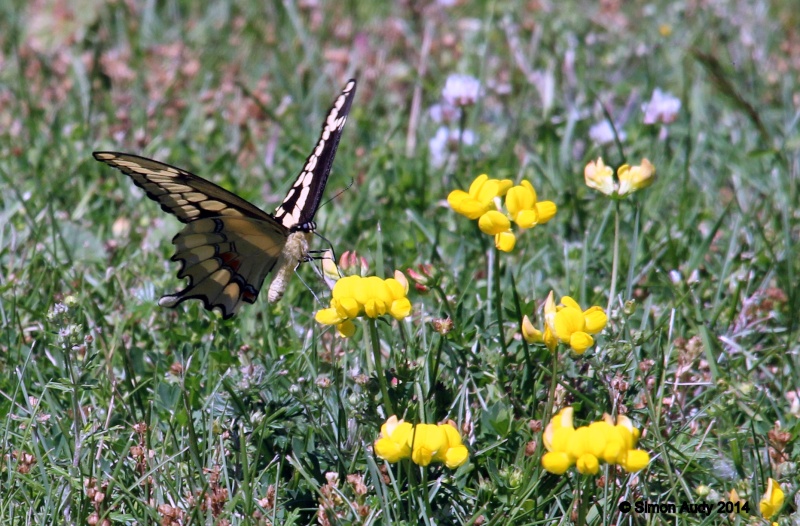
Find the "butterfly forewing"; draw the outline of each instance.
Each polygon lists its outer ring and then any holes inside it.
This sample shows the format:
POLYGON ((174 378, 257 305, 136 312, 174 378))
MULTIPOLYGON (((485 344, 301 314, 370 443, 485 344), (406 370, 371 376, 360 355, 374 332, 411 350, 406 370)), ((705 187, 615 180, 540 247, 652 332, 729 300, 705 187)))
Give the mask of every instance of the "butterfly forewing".
POLYGON ((249 217, 260 220, 271 220, 272 216, 249 202, 217 185, 182 169, 150 159, 131 154, 112 152, 93 152, 94 158, 118 169, 130 177, 136 185, 143 189, 151 199, 159 203, 163 210, 173 214, 181 221, 186 223, 199 219, 223 216, 249 217))
POLYGON ((321 134, 314 149, 306 160, 303 168, 283 201, 276 209, 275 216, 286 228, 309 228, 319 206, 351 105, 356 90, 356 80, 350 79, 329 110, 322 126, 321 134))
POLYGON ((320 202, 355 90, 355 80, 350 80, 328 113, 318 142, 288 194, 273 216, 238 196, 187 171, 153 160, 130 154, 113 152, 94 152, 94 158, 120 170, 127 175, 166 211, 173 214, 186 225, 172 240, 176 250, 172 260, 182 263, 178 277, 190 280, 185 288, 175 294, 163 296, 159 302, 161 306, 174 307, 189 299, 199 299, 209 311, 218 307, 226 319, 234 316, 243 302, 254 303, 267 275, 277 266, 281 284, 269 293, 272 301, 280 300, 288 273, 306 257, 306 244, 299 250, 294 237, 313 230, 313 219, 320 202))

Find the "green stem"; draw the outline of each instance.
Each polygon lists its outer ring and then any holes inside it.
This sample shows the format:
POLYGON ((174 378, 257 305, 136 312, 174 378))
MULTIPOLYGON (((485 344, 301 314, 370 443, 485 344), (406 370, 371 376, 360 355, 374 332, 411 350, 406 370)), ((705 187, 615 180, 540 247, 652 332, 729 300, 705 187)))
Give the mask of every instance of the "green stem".
POLYGON ((612 278, 606 314, 610 316, 611 309, 616 293, 617 278, 619 259, 619 241, 620 237, 619 233, 620 227, 620 202, 615 200, 615 223, 614 242, 612 268, 612 278))
POLYGON ((492 253, 493 257, 492 266, 493 289, 494 287, 493 295, 495 315, 498 327, 499 334, 504 363, 508 359, 507 352, 507 347, 505 338, 502 311, 502 295, 500 279, 501 270, 499 250, 495 247, 492 253))
POLYGON ((395 413, 389 395, 386 379, 385 371, 382 365, 382 360, 377 328, 375 319, 369 317, 368 324, 376 372, 382 396, 387 418, 395 413))
POLYGON ((555 401, 556 390, 557 386, 558 351, 558 347, 557 345, 552 354, 553 358, 551 374, 551 379, 545 411, 542 420, 546 419, 548 424, 553 415, 551 415, 555 401))
POLYGON ((428 466, 422 468, 422 476, 421 487, 422 491, 421 494, 424 504, 426 516, 425 517, 425 524, 431 524, 431 517, 433 517, 433 514, 429 497, 428 484, 428 466))

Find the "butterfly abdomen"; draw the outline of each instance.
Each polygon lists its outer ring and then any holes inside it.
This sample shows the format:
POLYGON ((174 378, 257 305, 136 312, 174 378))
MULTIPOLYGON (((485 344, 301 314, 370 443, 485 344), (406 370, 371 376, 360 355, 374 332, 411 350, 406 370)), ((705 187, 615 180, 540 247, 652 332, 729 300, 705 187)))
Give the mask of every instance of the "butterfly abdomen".
POLYGON ((269 288, 267 297, 269 302, 274 303, 281 299, 285 291, 290 278, 299 264, 307 258, 310 240, 312 236, 311 232, 296 231, 289 234, 288 238, 276 265, 276 271, 272 282, 269 288))

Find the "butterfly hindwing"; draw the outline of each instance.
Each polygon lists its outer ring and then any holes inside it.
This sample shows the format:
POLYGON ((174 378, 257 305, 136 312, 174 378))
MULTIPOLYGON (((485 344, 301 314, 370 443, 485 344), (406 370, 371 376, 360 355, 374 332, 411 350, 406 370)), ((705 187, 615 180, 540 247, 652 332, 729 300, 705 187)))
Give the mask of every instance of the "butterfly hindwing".
POLYGON ((188 299, 200 299, 207 309, 219 308, 224 318, 228 319, 236 313, 243 302, 254 303, 266 277, 280 259, 288 234, 287 230, 274 220, 266 221, 235 217, 216 217, 189 222, 172 240, 177 252, 171 259, 182 263, 178 278, 188 278, 188 285, 180 292, 162 297, 159 302, 160 306, 173 307, 188 299))
POLYGON ((113 152, 94 152, 94 157, 126 174, 166 211, 174 215, 186 225, 172 240, 176 250, 171 260, 182 263, 177 277, 189 279, 187 286, 177 293, 163 296, 158 303, 162 306, 174 307, 189 299, 199 299, 208 311, 218 307, 226 319, 232 317, 244 302, 254 303, 267 275, 276 268, 276 275, 269 292, 269 301, 278 301, 283 294, 288 279, 298 264, 307 258, 308 244, 314 227, 313 218, 319 206, 345 122, 354 96, 356 81, 351 79, 328 112, 319 140, 286 197, 272 216, 249 202, 211 182, 179 168, 161 162, 131 154, 113 152))
POLYGON ((303 169, 297 177, 283 202, 276 209, 275 216, 286 228, 308 228, 312 221, 320 204, 323 193, 354 96, 356 88, 356 80, 350 79, 329 110, 322 126, 322 131, 315 147, 306 160, 303 169))

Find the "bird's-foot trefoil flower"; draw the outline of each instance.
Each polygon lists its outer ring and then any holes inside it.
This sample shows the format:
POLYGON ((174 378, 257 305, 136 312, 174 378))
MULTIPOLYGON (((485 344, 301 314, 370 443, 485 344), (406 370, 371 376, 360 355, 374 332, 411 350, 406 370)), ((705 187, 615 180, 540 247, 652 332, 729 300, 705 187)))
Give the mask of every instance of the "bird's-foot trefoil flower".
POLYGON ((524 315, 521 325, 522 335, 525 340, 529 343, 543 343, 551 353, 555 351, 558 343, 557 339, 554 332, 551 328, 553 325, 556 309, 552 290, 545 301, 544 312, 545 321, 543 331, 534 327, 528 316, 524 315))
POLYGON ((584 170, 585 185, 613 198, 621 198, 636 191, 647 187, 653 182, 656 169, 646 158, 638 165, 632 166, 624 164, 618 168, 616 179, 612 169, 604 164, 603 159, 598 157, 597 161, 592 161, 587 164, 584 170))
POLYGON ((580 474, 593 475, 598 474, 601 464, 617 464, 630 473, 645 468, 651 459, 646 451, 635 448, 640 433, 625 416, 619 416, 615 425, 610 415, 604 415, 604 419, 575 429, 573 422, 573 408, 567 407, 552 417, 543 434, 543 441, 547 452, 542 457, 542 466, 548 472, 559 475, 563 474, 574 465, 580 474))
POLYGON ((425 467, 432 463, 444 463, 449 469, 454 469, 467 462, 469 455, 468 449, 462 443, 461 437, 454 423, 450 421, 438 425, 421 423, 414 426, 392 415, 381 428, 381 434, 374 444, 374 450, 377 456, 390 463, 394 463, 409 457, 415 464, 425 467))
POLYGON ((390 463, 395 463, 404 458, 409 458, 411 454, 411 448, 409 444, 409 437, 411 436, 413 428, 412 424, 397 419, 396 415, 392 415, 381 427, 381 434, 374 444, 374 450, 376 455, 390 463))
POLYGON ((455 211, 469 219, 478 220, 480 231, 495 237, 495 247, 502 251, 511 252, 516 245, 516 236, 512 230, 512 222, 524 230, 547 222, 554 217, 557 210, 555 203, 548 201, 538 201, 536 191, 527 180, 516 186, 509 180, 490 179, 484 173, 473 181, 468 192, 461 190, 453 190, 448 197, 448 202, 455 211), (505 196, 506 213, 502 209, 500 198, 505 196))
POLYGON ((335 325, 341 336, 348 337, 352 336, 356 330, 351 320, 363 314, 372 319, 388 314, 398 320, 402 320, 411 313, 411 304, 406 296, 408 289, 408 283, 404 276, 398 271, 395 278, 382 279, 374 276, 364 278, 357 275, 344 277, 338 280, 333 288, 330 306, 317 312, 315 318, 317 322, 328 325, 335 325))
POLYGON ((762 517, 769 520, 773 516, 781 509, 784 503, 785 495, 782 489, 777 481, 769 477, 766 490, 759 503, 759 507, 762 517))
POLYGON ((602 308, 598 306, 594 306, 584 311, 576 301, 567 295, 561 298, 561 304, 557 306, 555 314, 546 312, 545 319, 553 333, 560 342, 568 344, 576 354, 582 354, 594 344, 593 334, 600 332, 605 326, 608 319, 602 308))

